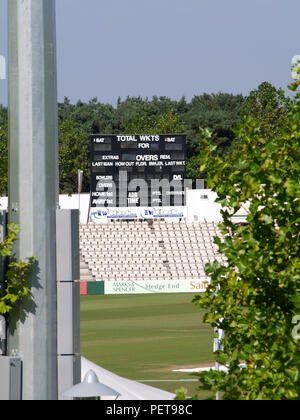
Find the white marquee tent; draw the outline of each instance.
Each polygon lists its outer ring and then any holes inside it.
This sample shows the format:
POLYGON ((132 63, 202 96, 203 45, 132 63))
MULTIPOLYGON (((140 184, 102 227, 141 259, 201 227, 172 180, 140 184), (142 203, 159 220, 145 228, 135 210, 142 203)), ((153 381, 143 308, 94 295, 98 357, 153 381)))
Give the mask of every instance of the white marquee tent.
MULTIPOLYGON (((117 400, 174 400, 175 394, 170 393, 144 384, 121 377, 97 365, 83 357, 81 357, 81 376, 83 381, 86 374, 91 370, 95 372, 100 382, 105 385, 117 391, 120 395, 117 400)), ((103 397, 102 400, 114 400, 116 397, 103 397)))

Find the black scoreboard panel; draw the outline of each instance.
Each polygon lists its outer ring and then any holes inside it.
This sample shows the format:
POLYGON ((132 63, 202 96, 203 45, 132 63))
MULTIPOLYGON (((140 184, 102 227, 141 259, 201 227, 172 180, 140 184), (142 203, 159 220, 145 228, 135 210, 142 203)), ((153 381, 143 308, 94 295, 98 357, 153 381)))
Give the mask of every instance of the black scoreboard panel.
POLYGON ((167 135, 92 135, 90 139, 91 173, 91 207, 130 207, 143 206, 147 207, 172 206, 181 206, 185 204, 184 188, 183 183, 186 173, 186 134, 169 134, 167 135))

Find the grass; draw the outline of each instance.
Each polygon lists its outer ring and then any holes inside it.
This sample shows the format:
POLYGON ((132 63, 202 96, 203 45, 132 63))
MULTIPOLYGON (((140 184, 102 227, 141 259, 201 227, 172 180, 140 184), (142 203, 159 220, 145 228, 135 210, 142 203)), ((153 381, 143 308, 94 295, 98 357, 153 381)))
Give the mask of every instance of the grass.
MULTIPOLYGON (((181 383, 179 379, 196 379, 195 374, 171 372, 175 369, 196 367, 213 362, 213 333, 209 326, 202 322, 203 312, 195 307, 192 302, 193 294, 146 294, 148 295, 81 296, 81 354, 98 365, 119 375, 133 380, 152 381, 170 380, 176 382, 143 382, 152 386, 172 392, 181 387, 186 387, 191 395, 197 393, 198 382, 181 383)), ((201 398, 205 395, 198 393, 201 398)))

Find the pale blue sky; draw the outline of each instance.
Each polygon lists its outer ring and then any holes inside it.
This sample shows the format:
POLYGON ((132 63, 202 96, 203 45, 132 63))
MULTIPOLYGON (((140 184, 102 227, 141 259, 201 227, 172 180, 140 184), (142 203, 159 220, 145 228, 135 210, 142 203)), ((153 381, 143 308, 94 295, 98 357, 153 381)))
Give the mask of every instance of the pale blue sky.
MULTIPOLYGON (((184 95, 189 100, 195 95, 205 92, 210 93, 223 92, 247 94, 265 80, 284 88, 290 81, 291 58, 300 52, 300 0, 57 0, 58 97, 61 102, 66 95, 74 103, 79 99, 86 101, 97 96, 99 101, 115 105, 118 97, 134 96, 151 97, 155 95, 177 99, 184 95)), ((0 55, 5 49, 5 20, 3 15, 5 0, 0 0, 0 55)), ((4 82, 0 82, 0 93, 5 96, 4 82)))

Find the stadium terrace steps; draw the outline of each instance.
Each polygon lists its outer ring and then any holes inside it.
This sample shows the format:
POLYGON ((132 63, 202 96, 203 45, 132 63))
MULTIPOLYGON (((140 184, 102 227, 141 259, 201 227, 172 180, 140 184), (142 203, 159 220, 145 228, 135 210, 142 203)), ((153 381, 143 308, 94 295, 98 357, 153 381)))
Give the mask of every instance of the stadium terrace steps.
POLYGON ((106 224, 80 224, 81 273, 81 281, 102 281, 175 280, 196 279, 205 278, 205 264, 217 260, 225 264, 223 257, 219 254, 212 238, 219 236, 218 223, 171 223, 163 221, 154 221, 153 223, 141 222, 114 221, 106 224))
POLYGON ((90 282, 95 280, 92 275, 88 265, 81 256, 80 261, 80 281, 83 282, 90 282))

